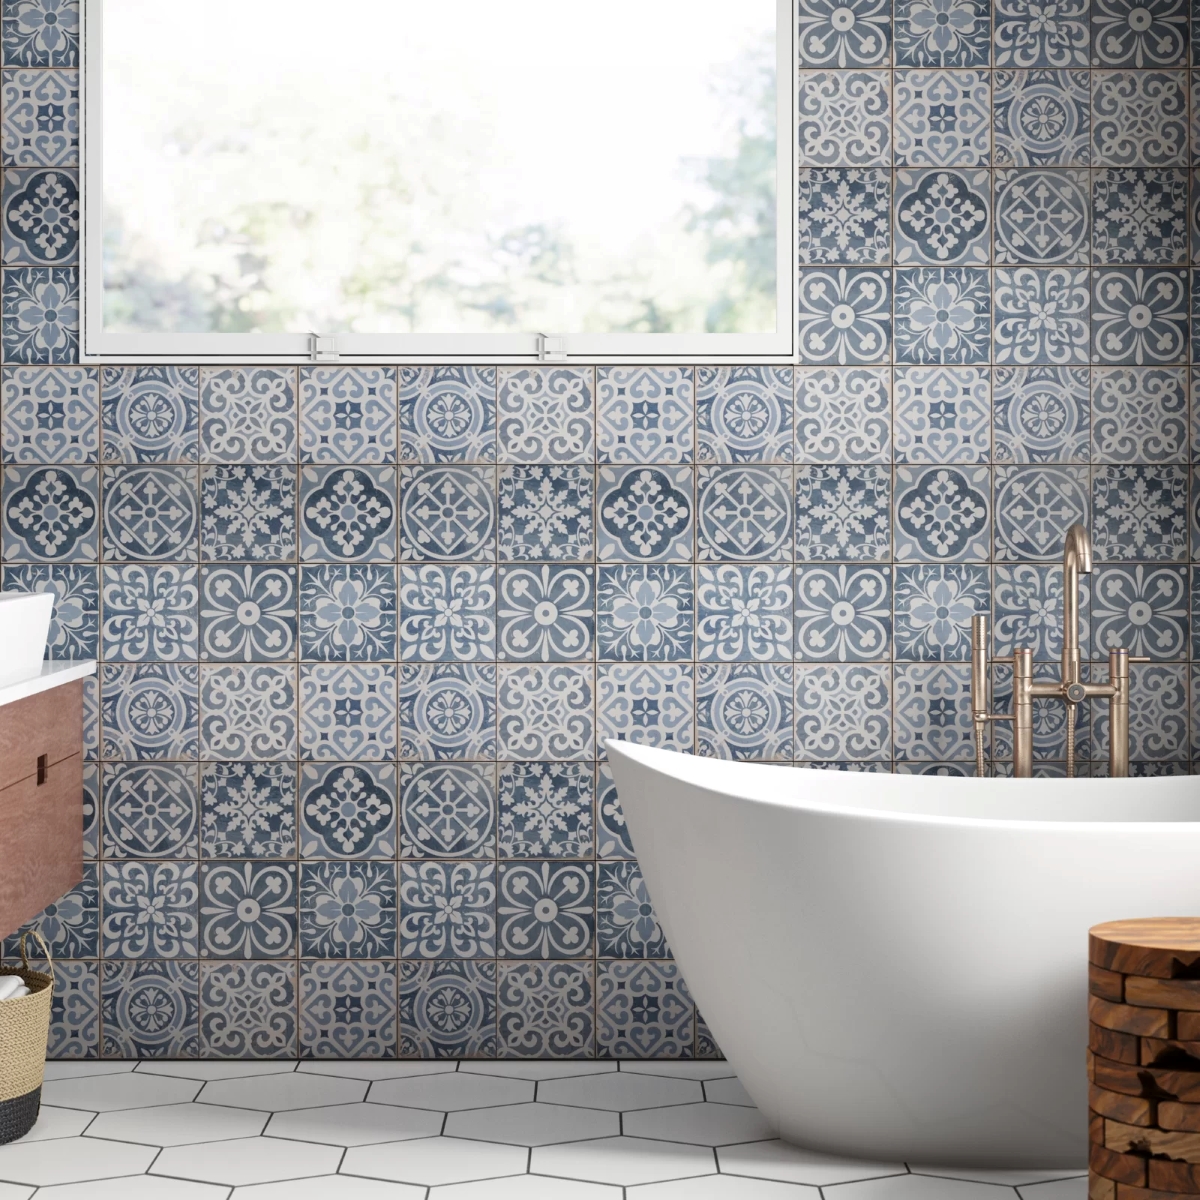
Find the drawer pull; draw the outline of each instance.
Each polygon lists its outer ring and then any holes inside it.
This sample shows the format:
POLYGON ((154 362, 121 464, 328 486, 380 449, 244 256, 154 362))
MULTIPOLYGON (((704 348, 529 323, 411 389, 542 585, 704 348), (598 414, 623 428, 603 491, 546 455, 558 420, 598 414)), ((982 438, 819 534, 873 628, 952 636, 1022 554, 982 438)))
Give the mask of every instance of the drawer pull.
POLYGON ((38 755, 37 762, 37 787, 42 785, 46 782, 48 771, 47 754, 38 755))

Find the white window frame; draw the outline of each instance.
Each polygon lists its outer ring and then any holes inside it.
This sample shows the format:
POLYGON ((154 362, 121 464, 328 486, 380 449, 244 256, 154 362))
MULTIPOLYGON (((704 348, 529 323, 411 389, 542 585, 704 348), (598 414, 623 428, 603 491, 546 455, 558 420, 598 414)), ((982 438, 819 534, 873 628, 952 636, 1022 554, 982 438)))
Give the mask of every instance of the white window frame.
POLYGON ((777 331, 769 334, 680 334, 638 333, 561 335, 560 331, 493 334, 340 334, 334 339, 319 338, 320 330, 309 334, 204 333, 185 334, 103 332, 103 262, 102 73, 105 0, 84 0, 82 7, 80 101, 84 111, 81 127, 81 363, 304 363, 317 361, 407 363, 666 362, 695 363, 796 362, 796 166, 797 122, 796 23, 791 0, 777 0, 777 331))

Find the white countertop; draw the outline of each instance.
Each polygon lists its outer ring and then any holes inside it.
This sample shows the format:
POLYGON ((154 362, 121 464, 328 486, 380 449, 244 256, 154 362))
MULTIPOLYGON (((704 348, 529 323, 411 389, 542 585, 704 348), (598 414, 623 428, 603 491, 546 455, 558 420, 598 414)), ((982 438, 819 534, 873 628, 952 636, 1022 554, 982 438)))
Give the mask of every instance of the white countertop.
POLYGON ((23 680, 0 686, 0 707, 53 688, 82 679, 95 673, 97 665, 95 660, 45 661, 40 673, 23 680))

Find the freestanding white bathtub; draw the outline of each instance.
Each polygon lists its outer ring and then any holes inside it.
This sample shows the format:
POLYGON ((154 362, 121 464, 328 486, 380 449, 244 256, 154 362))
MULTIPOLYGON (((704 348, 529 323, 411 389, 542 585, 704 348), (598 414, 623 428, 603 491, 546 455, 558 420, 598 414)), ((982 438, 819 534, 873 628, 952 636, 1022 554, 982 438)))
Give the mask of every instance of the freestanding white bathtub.
POLYGON ((999 780, 834 772, 718 761, 611 741, 606 744, 618 793, 649 891, 683 975, 720 1045, 759 1108, 783 1138, 816 1150, 873 1158, 953 1165, 1085 1168, 1086 1162, 1087 929, 1100 921, 1145 916, 1200 915, 1200 778, 999 780))

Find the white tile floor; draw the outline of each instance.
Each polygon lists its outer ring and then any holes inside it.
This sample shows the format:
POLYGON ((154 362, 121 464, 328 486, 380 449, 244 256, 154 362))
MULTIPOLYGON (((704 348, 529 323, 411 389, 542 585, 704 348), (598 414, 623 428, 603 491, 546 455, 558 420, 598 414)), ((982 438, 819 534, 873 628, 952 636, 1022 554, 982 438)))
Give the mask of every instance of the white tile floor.
POLYGON ((0 1200, 308 1200, 1086 1200, 1086 1177, 1062 1172, 949 1170, 894 1163, 867 1163, 806 1152, 776 1141, 725 1063, 380 1063, 125 1062, 48 1065, 40 1122, 25 1139, 0 1148, 0 1200))

